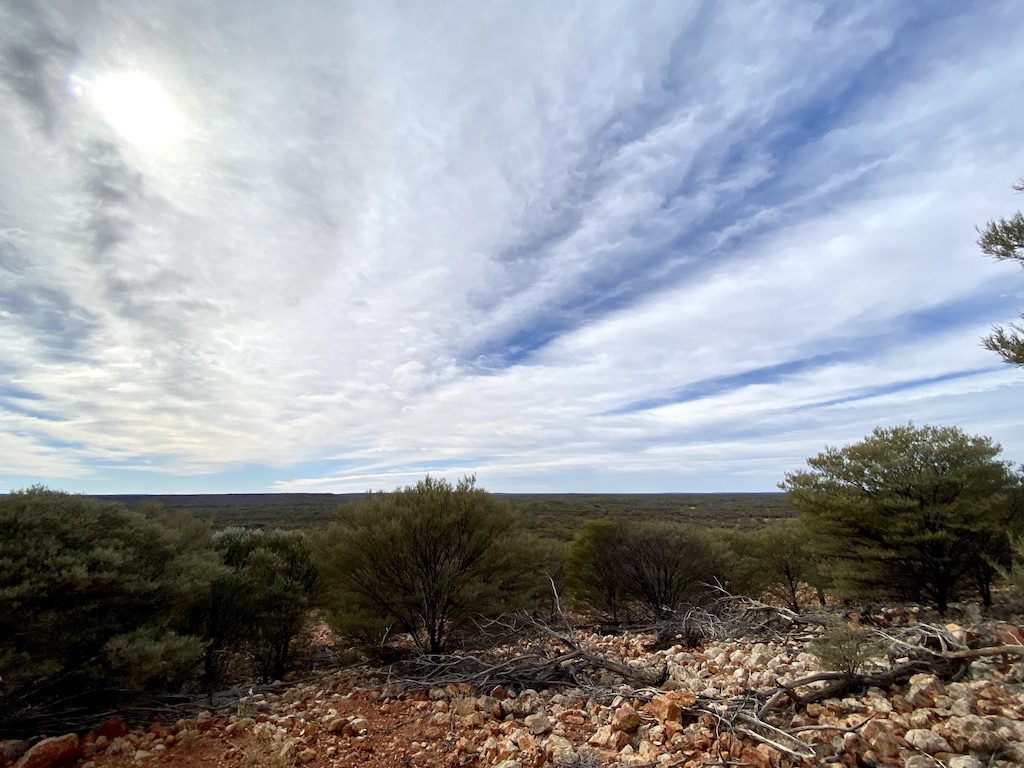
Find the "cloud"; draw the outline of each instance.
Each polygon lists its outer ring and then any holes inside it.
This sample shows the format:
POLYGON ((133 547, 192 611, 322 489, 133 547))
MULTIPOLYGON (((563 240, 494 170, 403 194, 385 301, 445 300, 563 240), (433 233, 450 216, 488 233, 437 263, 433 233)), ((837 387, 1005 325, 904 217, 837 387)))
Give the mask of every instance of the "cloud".
POLYGON ((1020 379, 977 346, 988 325, 1014 311, 1018 274, 979 260, 973 227, 1014 206, 1008 190, 1024 161, 1020 145, 1021 23, 1011 4, 921 9, 896 3, 712 5, 597 3, 584 6, 443 4, 330 7, 309 3, 265 3, 259 9, 180 1, 143 10, 131 4, 17 4, 0 10, 0 143, 0 364, 12 389, 0 395, 4 440, 20 457, 0 471, 13 480, 40 477, 115 492, 119 483, 257 490, 264 488, 358 490, 435 473, 473 472, 495 489, 615 490, 764 489, 825 443, 857 439, 884 421, 951 422, 991 434, 1022 456, 1005 402, 1020 394, 1020 379), (89 97, 89 86, 108 73, 139 71, 160 84, 184 122, 181 140, 150 150, 126 141, 89 97))

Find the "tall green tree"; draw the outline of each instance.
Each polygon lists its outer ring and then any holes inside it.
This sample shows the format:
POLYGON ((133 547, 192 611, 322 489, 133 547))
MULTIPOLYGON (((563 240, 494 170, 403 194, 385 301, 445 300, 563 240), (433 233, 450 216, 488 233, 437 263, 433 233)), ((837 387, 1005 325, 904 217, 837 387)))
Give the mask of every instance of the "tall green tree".
POLYGON ((525 526, 509 507, 475 485, 474 477, 463 478, 455 487, 445 480, 428 477, 413 486, 373 494, 355 508, 344 508, 341 519, 324 530, 316 548, 316 560, 323 579, 323 597, 333 624, 341 630, 394 627, 407 634, 421 652, 440 653, 458 633, 466 627, 474 615, 489 615, 520 607, 536 587, 539 570, 531 555, 516 543, 525 526))
POLYGON ((982 565, 1002 549, 1017 522, 1011 497, 1019 481, 1007 462, 999 460, 1000 446, 987 437, 968 435, 956 427, 917 427, 911 424, 886 429, 878 428, 861 442, 840 449, 830 448, 808 460, 809 469, 788 474, 780 485, 814 537, 825 570, 838 590, 849 595, 885 595, 926 602, 945 612, 951 599, 968 588, 977 588, 984 598, 995 572, 982 565))
MULTIPOLYGON (((1002 218, 988 222, 980 232, 978 244, 983 253, 1000 261, 1017 261, 1024 267, 1024 215, 1019 211, 1008 218, 1002 218)), ((1012 323, 1008 328, 1000 327, 994 328, 993 333, 983 340, 984 345, 1001 356, 1005 362, 1024 367, 1024 324, 1012 323)), ((1024 180, 1013 186, 1018 191, 1024 191, 1024 180)))

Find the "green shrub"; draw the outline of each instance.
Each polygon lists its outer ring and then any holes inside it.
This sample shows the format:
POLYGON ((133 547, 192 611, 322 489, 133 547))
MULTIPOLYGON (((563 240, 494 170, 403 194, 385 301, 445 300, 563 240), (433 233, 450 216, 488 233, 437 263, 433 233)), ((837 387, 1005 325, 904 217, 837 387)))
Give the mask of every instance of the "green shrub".
POLYGON ((620 621, 627 590, 627 583, 622 566, 623 548, 626 537, 626 528, 624 523, 607 519, 600 519, 586 522, 573 538, 568 557, 568 580, 574 594, 592 607, 603 613, 607 619, 616 624, 620 621))
POLYGON ((724 565, 705 535, 683 524, 656 522, 629 525, 603 520, 588 523, 574 540, 569 558, 571 581, 578 595, 617 621, 624 607, 634 606, 650 618, 660 619, 670 616, 684 604, 699 601, 707 590, 707 585, 724 577, 724 565))
POLYGON ((731 591, 756 597, 766 597, 783 602, 795 612, 801 612, 800 591, 804 585, 813 586, 818 592, 820 602, 824 597, 824 583, 818 564, 818 555, 809 544, 810 534, 799 520, 785 520, 757 530, 724 532, 717 535, 727 548, 724 554, 730 579, 729 587, 731 591))
POLYGON ((540 575, 536 555, 523 546, 523 519, 465 477, 454 487, 446 481, 430 478, 390 493, 373 493, 361 505, 344 508, 342 518, 323 532, 316 546, 316 560, 323 578, 323 598, 332 625, 340 631, 382 636, 390 627, 409 636, 419 650, 437 654, 478 615, 486 616, 524 607, 537 592, 540 575))
POLYGON ((212 582, 200 613, 200 632, 208 640, 205 655, 205 682, 208 687, 221 681, 232 663, 238 661, 239 655, 246 655, 255 662, 257 674, 264 681, 282 678, 306 621, 317 577, 308 540, 301 531, 294 531, 229 528, 214 535, 214 546, 224 569, 212 582))
POLYGON ((809 644, 809 649, 819 660, 825 670, 844 673, 852 677, 862 672, 869 661, 884 654, 885 646, 868 631, 860 628, 853 628, 844 624, 828 627, 825 635, 809 644))
POLYGON ((157 687, 178 683, 187 676, 201 654, 201 641, 185 631, 187 615, 195 595, 202 593, 217 566, 207 526, 189 517, 164 515, 155 509, 146 514, 115 504, 35 487, 0 498, 0 613, 0 710, 11 712, 98 687, 157 687))

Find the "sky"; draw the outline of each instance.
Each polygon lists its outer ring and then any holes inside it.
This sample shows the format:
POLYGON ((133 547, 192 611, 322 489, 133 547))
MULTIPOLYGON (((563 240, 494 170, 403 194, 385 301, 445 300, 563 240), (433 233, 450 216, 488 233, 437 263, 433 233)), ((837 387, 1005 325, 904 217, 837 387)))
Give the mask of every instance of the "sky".
POLYGON ((1024 370, 1003 364, 979 339, 1024 310, 1024 273, 980 255, 977 228, 1024 205, 1011 186, 1024 175, 1024 21, 1019 2, 567 2, 325 2, 261 0, 7 1, 0 13, 0 491, 37 484, 84 493, 355 492, 473 474, 485 489, 510 492, 654 492, 767 491, 823 448, 857 442, 879 425, 954 425, 999 441, 1009 462, 1024 462, 1024 370))

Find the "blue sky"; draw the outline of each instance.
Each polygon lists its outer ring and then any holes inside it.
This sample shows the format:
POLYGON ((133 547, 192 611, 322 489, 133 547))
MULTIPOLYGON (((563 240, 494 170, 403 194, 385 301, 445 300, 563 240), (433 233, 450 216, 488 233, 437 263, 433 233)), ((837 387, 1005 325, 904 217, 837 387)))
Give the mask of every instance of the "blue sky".
POLYGON ((491 491, 767 491, 809 456, 895 423, 954 424, 1002 443, 1007 460, 1024 462, 1024 371, 1003 364, 978 341, 1024 308, 1024 274, 980 256, 975 227, 1023 206, 1010 187, 1024 175, 1024 22, 1018 3, 792 2, 423 2, 13 2, 0 7, 0 378, 0 491, 36 483, 83 492, 359 491, 403 485, 424 476, 473 474, 491 491))

